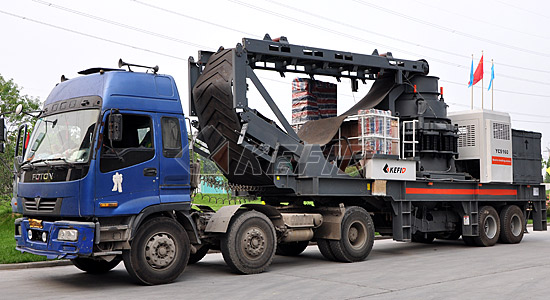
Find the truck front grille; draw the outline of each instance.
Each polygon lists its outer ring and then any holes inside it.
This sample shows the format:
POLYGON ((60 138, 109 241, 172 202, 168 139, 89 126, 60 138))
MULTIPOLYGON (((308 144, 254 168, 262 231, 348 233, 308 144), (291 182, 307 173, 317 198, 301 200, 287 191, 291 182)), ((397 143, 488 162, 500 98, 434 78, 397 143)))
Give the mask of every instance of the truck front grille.
POLYGON ((42 198, 36 197, 38 198, 25 198, 24 204, 27 211, 48 212, 52 212, 55 208, 57 201, 60 198, 42 198))

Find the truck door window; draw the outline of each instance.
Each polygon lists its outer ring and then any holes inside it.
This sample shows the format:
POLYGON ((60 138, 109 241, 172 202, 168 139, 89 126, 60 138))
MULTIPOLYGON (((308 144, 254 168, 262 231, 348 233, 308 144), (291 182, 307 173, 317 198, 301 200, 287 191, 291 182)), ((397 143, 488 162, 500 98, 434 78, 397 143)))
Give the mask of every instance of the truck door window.
POLYGON ((150 116, 141 115, 123 114, 123 132, 121 141, 113 141, 112 145, 106 134, 105 129, 103 135, 105 137, 101 151, 100 166, 100 171, 104 173, 135 165, 149 160, 153 158, 155 154, 152 122, 150 116))
POLYGON ((163 149, 163 153, 164 157, 171 158, 178 158, 182 156, 182 144, 180 128, 179 122, 178 118, 166 117, 161 118, 162 135, 163 149))

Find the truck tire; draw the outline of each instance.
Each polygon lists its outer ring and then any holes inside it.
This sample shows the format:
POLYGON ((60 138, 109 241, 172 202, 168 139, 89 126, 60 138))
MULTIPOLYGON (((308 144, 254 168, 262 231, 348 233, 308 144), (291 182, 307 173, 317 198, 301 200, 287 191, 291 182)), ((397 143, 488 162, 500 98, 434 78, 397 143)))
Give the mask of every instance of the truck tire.
POLYGON ((243 274, 251 274, 260 273, 264 271, 268 268, 272 261, 276 251, 276 235, 274 226, 268 217, 263 214, 256 211, 247 211, 233 218, 229 225, 228 231, 222 238, 220 242, 220 246, 223 257, 228 266, 235 272, 243 274))
POLYGON ((513 244, 520 243, 523 237, 525 229, 525 219, 524 215, 522 211, 518 206, 514 205, 508 205, 503 208, 501 212, 500 217, 501 229, 499 242, 513 244))
POLYGON ((190 243, 187 233, 181 225, 173 219, 165 217, 161 217, 148 220, 139 227, 135 236, 131 243, 131 250, 123 250, 123 258, 125 266, 131 278, 138 283, 146 285, 152 285, 168 283, 173 281, 179 277, 184 270, 188 262, 190 253, 190 243))
POLYGON ((333 261, 337 261, 337 260, 331 249, 330 242, 330 240, 324 239, 317 239, 317 245, 322 255, 328 260, 333 261))
POLYGON ((209 246, 205 245, 202 246, 202 247, 198 249, 196 253, 192 253, 189 258, 188 265, 194 264, 198 262, 203 258, 205 257, 209 250, 209 246))
POLYGON ((500 219, 498 214, 496 210, 491 206, 483 206, 479 211, 479 221, 478 223, 480 227, 479 236, 473 237, 476 245, 482 247, 487 247, 495 245, 499 238, 500 234, 500 219))
POLYGON ((370 216, 366 210, 360 207, 352 206, 347 208, 342 220, 341 229, 341 240, 329 240, 330 247, 337 261, 346 262, 354 262, 364 260, 369 254, 373 247, 375 232, 373 222, 370 216))
POLYGON ((116 256, 112 261, 98 260, 92 259, 90 258, 78 257, 74 259, 71 259, 71 261, 75 267, 90 274, 102 274, 107 272, 116 267, 122 260, 122 256, 116 256))
POLYGON ((309 245, 309 241, 297 241, 299 242, 281 243, 277 245, 276 253, 277 255, 288 256, 297 256, 301 254, 307 247, 309 245))

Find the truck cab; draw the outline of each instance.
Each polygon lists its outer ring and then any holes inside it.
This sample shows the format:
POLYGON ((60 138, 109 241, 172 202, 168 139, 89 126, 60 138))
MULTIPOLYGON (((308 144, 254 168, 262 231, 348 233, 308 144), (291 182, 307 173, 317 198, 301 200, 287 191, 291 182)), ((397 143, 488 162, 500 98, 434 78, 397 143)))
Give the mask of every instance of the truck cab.
POLYGON ((53 90, 47 99, 20 162, 19 182, 17 189, 17 211, 25 216, 16 221, 16 238, 18 250, 46 256, 50 258, 65 258, 92 257, 108 261, 119 258, 122 250, 128 248, 128 241, 138 224, 152 214, 167 211, 190 211, 190 179, 188 142, 184 116, 177 88, 172 77, 153 73, 142 73, 97 68, 83 71, 83 76, 59 83, 53 90))

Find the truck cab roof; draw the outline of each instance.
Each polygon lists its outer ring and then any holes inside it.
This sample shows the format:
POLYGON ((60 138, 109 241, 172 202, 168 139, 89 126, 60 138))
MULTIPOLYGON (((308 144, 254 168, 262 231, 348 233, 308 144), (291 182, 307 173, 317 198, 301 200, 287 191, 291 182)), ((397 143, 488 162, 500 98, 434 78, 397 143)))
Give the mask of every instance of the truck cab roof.
POLYGON ((44 106, 44 114, 51 114, 62 111, 81 109, 88 106, 93 107, 100 107, 103 111, 111 109, 122 109, 171 113, 183 113, 178 91, 173 76, 138 72, 114 71, 100 72, 74 78, 57 84, 46 100, 44 106))

